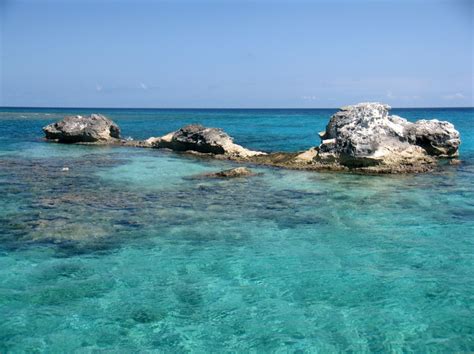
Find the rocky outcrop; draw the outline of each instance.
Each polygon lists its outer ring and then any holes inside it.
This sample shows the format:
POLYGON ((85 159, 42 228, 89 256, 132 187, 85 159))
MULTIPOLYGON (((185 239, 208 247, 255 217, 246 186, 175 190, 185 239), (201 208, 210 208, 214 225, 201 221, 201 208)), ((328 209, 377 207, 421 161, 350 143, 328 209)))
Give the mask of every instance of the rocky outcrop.
POLYGON ((120 138, 120 127, 111 120, 100 114, 92 114, 89 116, 83 116, 79 115, 66 117, 61 121, 47 125, 43 129, 46 136, 46 139, 55 140, 62 143, 104 143, 111 142, 120 138))
POLYGON ((309 151, 298 157, 309 163, 335 165, 357 170, 372 170, 376 172, 417 172, 429 170, 436 162, 435 157, 457 157, 460 142, 459 134, 451 123, 434 120, 422 120, 412 123, 403 118, 389 114, 390 107, 384 104, 376 103, 361 103, 356 105, 344 107, 331 117, 325 131, 320 133, 321 143, 317 148, 312 150, 312 156, 309 151))
POLYGON ((225 155, 229 157, 240 158, 250 157, 265 154, 261 152, 249 150, 241 146, 234 143, 232 138, 222 130, 217 128, 208 128, 201 125, 188 125, 176 131, 159 138, 151 138, 145 141, 153 148, 167 148, 176 151, 192 151, 202 153, 218 155, 225 155))
MULTIPOLYGON (((420 120, 414 123, 398 116, 389 114, 390 106, 379 103, 361 103, 342 108, 332 116, 323 132, 319 133, 321 140, 320 145, 303 152, 280 152, 266 153, 247 149, 234 143, 232 138, 221 129, 205 127, 201 125, 189 125, 161 137, 138 141, 120 139, 120 129, 115 123, 101 115, 93 114, 89 117, 75 116, 65 117, 62 121, 51 124, 43 128, 46 138, 65 143, 103 143, 137 147, 162 148, 194 154, 199 156, 232 160, 238 162, 295 169, 315 170, 350 171, 366 173, 405 173, 430 171, 436 166, 440 158, 457 158, 460 142, 459 133, 451 123, 437 120, 420 120)), ((223 178, 247 176, 250 171, 244 167, 206 175, 210 177, 223 178)))

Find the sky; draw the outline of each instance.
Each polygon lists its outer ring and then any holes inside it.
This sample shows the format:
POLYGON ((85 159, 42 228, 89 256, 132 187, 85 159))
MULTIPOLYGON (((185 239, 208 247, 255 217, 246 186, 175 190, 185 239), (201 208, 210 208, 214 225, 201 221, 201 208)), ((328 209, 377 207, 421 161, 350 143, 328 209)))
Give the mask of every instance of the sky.
POLYGON ((314 108, 335 107, 367 101, 383 102, 395 107, 449 107, 474 106, 473 92, 474 50, 473 32, 474 0, 318 0, 310 1, 176 0, 172 1, 118 0, 0 0, 0 106, 191 108, 314 108))

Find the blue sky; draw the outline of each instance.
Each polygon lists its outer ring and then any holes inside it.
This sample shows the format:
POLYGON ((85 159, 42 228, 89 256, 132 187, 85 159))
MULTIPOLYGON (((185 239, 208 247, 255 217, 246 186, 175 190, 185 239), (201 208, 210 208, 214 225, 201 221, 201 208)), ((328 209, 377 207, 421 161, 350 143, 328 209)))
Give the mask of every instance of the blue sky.
POLYGON ((396 107, 473 106, 473 0, 436 0, 280 1, 261 0, 251 1, 224 0, 220 1, 176 1, 0 0, 1 46, 1 80, 0 105, 11 106, 108 107, 216 107, 246 108, 251 107, 334 107, 364 101, 381 101, 396 107))

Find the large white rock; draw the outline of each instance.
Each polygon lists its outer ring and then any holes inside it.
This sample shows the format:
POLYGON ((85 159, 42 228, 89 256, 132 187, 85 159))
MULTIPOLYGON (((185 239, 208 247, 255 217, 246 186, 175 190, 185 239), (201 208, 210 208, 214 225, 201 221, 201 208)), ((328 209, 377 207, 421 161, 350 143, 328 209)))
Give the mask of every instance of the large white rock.
POLYGON ((358 167, 371 166, 383 163, 392 165, 398 163, 414 163, 418 160, 424 163, 431 160, 426 157, 433 156, 453 157, 457 155, 460 142, 459 134, 451 123, 434 120, 423 120, 412 123, 401 117, 389 114, 390 106, 379 103, 361 103, 345 107, 332 116, 324 132, 320 133, 322 141, 319 147, 320 158, 324 158, 325 153, 337 157, 342 164, 351 167, 358 167))

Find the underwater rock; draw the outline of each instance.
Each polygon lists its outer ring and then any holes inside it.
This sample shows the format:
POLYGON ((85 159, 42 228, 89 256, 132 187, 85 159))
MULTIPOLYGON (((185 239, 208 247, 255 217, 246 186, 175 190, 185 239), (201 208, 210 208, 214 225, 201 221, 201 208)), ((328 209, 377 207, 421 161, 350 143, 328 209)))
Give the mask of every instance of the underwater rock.
POLYGON ((201 153, 207 153, 217 155, 225 155, 231 157, 238 157, 242 158, 265 154, 262 152, 252 151, 234 143, 232 138, 222 130, 218 128, 210 128, 199 125, 188 125, 176 131, 168 134, 159 138, 151 138, 145 141, 155 148, 167 148, 176 151, 193 151, 201 153))
POLYGON ((116 123, 102 115, 98 114, 92 114, 89 116, 83 116, 79 115, 73 116, 67 116, 61 121, 47 125, 43 129, 47 139, 51 140, 55 140, 62 143, 95 143, 100 142, 104 143, 113 141, 120 138, 120 129, 116 123))
POLYGON ((205 177, 218 178, 230 178, 243 177, 247 177, 257 175, 253 171, 248 168, 244 167, 236 167, 238 168, 229 169, 221 171, 214 173, 209 173, 204 175, 205 177))

